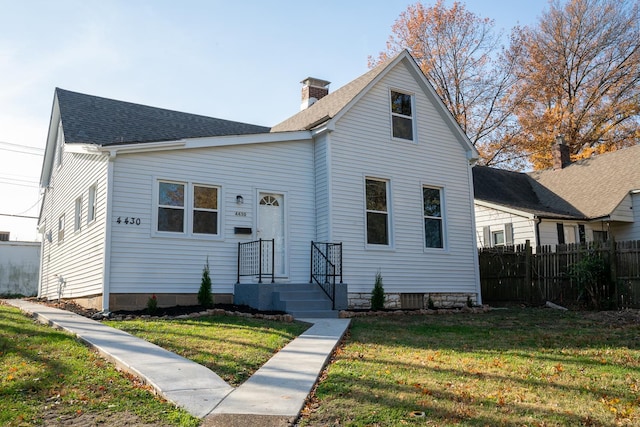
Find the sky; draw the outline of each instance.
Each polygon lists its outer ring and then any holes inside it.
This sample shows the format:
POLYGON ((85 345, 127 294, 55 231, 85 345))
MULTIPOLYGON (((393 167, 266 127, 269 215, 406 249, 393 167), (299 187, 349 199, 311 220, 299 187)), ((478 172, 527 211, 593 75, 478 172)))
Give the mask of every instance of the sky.
MULTIPOLYGON (((10 231, 10 240, 39 240, 35 218, 39 215, 41 196, 39 182, 55 87, 87 94, 253 124, 272 126, 299 111, 301 80, 314 77, 330 81, 331 92, 367 72, 367 58, 384 50, 394 22, 416 0, 360 0, 342 1, 244 0, 233 1, 203 0, 0 0, 0 231, 10 231)), ((548 4, 547 0, 467 0, 462 2, 470 12, 495 20, 495 29, 507 35, 515 25, 534 25, 548 4)), ((436 0, 423 0, 423 4, 432 5, 436 0)))

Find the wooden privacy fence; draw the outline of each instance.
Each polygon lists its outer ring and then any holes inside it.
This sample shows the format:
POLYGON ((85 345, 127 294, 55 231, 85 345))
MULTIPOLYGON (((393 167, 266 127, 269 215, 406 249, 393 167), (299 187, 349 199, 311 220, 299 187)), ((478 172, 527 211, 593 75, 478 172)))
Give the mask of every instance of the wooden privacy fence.
POLYGON ((598 295, 607 302, 609 308, 640 308, 640 241, 608 242, 591 242, 587 244, 577 244, 537 247, 534 253, 528 241, 525 245, 510 247, 484 248, 479 250, 479 261, 482 297, 484 302, 524 302, 532 304, 539 304, 549 301, 559 304, 576 305, 585 294, 585 287, 572 278, 572 271, 575 277, 576 266, 588 256, 599 258, 606 267, 606 278, 599 280, 597 288, 598 295))

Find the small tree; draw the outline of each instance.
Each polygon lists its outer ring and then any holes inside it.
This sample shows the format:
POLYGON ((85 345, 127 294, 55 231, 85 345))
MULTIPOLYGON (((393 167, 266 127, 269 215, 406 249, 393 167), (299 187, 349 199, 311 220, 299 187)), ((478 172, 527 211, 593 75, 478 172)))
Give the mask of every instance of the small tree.
POLYGON ((208 257, 206 263, 203 269, 202 278, 200 288, 198 294, 198 300, 199 304, 205 307, 209 308, 213 306, 212 283, 211 283, 209 266, 208 257))
POLYGON ((385 299, 385 295, 383 285, 382 276, 379 270, 376 274, 374 287, 372 291, 371 302, 371 306, 372 310, 380 310, 384 308, 385 299))
POLYGON ((158 308, 157 303, 157 298, 155 294, 152 295, 152 296, 148 298, 147 303, 147 312, 152 315, 156 313, 158 308))

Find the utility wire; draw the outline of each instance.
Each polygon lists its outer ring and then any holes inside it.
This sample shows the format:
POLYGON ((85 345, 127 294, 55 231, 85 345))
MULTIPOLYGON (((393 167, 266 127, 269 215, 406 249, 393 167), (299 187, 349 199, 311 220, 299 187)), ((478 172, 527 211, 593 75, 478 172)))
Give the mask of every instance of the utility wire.
POLYGON ((29 146, 16 144, 0 141, 0 150, 14 152, 24 154, 42 156, 44 153, 44 149, 36 147, 29 146))
POLYGON ((34 219, 38 219, 38 217, 32 216, 21 215, 7 214, 0 213, 0 216, 11 217, 21 218, 34 219))

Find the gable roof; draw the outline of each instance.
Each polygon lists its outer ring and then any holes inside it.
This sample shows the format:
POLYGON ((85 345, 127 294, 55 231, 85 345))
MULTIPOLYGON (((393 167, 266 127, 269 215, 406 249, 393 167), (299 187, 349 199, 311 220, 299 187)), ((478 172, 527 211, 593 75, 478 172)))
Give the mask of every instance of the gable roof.
POLYGON ((255 125, 169 110, 89 95, 56 88, 55 95, 59 108, 66 143, 75 143, 94 144, 103 146, 127 143, 136 143, 166 141, 188 138, 264 133, 269 132, 269 128, 255 125))
POLYGON ((474 189, 476 199, 528 212, 540 217, 555 218, 596 219, 611 215, 620 203, 631 191, 640 189, 640 144, 627 148, 591 157, 571 164, 562 169, 550 169, 525 173, 514 172, 482 166, 473 167, 474 189))
POLYGON ((579 210, 586 216, 593 219, 607 216, 611 214, 631 190, 640 190, 640 144, 615 151, 594 156, 571 164, 562 169, 555 170, 551 169, 529 173, 530 176, 543 186, 579 210))
POLYGON ((477 159, 479 154, 473 145, 439 97, 411 55, 406 49, 394 57, 382 63, 334 92, 330 93, 312 105, 271 128, 271 132, 281 132, 309 130, 340 117, 379 80, 398 64, 402 62, 406 65, 436 109, 440 116, 450 129, 458 141, 463 147, 469 159, 477 159))
POLYGON ((473 171, 474 195, 475 199, 499 205, 529 213, 539 217, 565 219, 584 219, 582 213, 569 204, 557 199, 527 174, 483 166, 474 166, 473 171))
POLYGON ((271 132, 280 132, 304 130, 310 129, 334 117, 344 108, 374 80, 380 75, 395 58, 393 58, 380 64, 361 76, 335 91, 325 96, 307 108, 271 128, 271 132))

